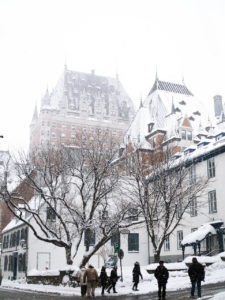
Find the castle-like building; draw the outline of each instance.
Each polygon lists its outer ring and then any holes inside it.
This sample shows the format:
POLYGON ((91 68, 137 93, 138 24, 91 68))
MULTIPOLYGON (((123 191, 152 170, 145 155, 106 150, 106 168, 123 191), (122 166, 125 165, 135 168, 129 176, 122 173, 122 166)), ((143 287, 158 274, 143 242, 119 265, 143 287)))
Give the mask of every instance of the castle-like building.
MULTIPOLYGON (((183 216, 181 224, 166 239, 161 252, 161 258, 167 262, 182 260, 184 255, 202 254, 213 255, 224 250, 225 241, 224 236, 225 208, 224 204, 225 150, 225 111, 222 97, 218 95, 214 97, 214 118, 209 119, 203 105, 183 83, 179 84, 159 80, 157 76, 149 93, 134 116, 134 110, 132 102, 125 92, 119 80, 95 75, 71 71, 65 68, 63 75, 56 87, 51 93, 47 92, 43 98, 39 114, 35 109, 31 125, 31 138, 30 143, 31 149, 47 144, 56 145, 60 143, 69 144, 76 144, 76 132, 85 132, 104 128, 111 131, 120 138, 124 135, 123 143, 120 151, 121 159, 127 148, 132 151, 141 150, 141 153, 157 151, 161 147, 169 145, 174 148, 173 157, 174 161, 187 163, 190 180, 200 177, 208 183, 203 194, 193 200, 183 216)), ((44 270, 47 264, 53 269, 65 265, 63 250, 38 241, 31 232, 26 237, 27 248, 22 242, 22 238, 10 243, 10 237, 23 237, 22 231, 26 225, 13 221, 3 231, 2 265, 4 264, 4 278, 22 278, 26 276, 26 272, 36 267, 39 270, 44 270), (22 262, 20 268, 9 262, 16 252, 18 256, 18 262, 22 262), (25 262, 24 257, 26 257, 26 269, 25 262)), ((126 233, 121 231, 119 239, 121 248, 124 252, 123 264, 128 266, 135 261, 139 261, 142 266, 154 261, 154 249, 150 240, 145 225, 136 223, 126 233)), ((103 263, 98 253, 92 257, 93 264, 100 267, 103 263)), ((79 250, 78 258, 82 257, 84 252, 84 240, 79 250)), ((126 170, 129 176, 129 166, 132 171, 132 159, 126 165, 126 170)), ((108 244, 113 253, 113 245, 110 240, 108 244)), ((136 222, 141 217, 137 216, 136 222)))
POLYGON ((142 149, 149 149, 154 150, 158 144, 164 144, 174 142, 179 145, 180 149, 184 149, 193 143, 198 143, 202 137, 208 136, 211 131, 213 126, 208 124, 207 114, 204 109, 203 105, 186 86, 184 83, 178 84, 159 80, 157 75, 155 81, 148 95, 141 105, 125 136, 124 143, 131 143, 142 149))
POLYGON ((90 74, 69 70, 66 65, 62 76, 51 93, 48 88, 41 102, 39 113, 36 106, 30 126, 30 150, 48 144, 52 146, 61 144, 68 145, 76 145, 77 134, 84 137, 88 133, 89 135, 97 129, 99 130, 108 131, 120 142, 132 119, 134 114, 134 106, 132 101, 124 89, 118 77, 114 78, 96 75, 93 70, 90 74))

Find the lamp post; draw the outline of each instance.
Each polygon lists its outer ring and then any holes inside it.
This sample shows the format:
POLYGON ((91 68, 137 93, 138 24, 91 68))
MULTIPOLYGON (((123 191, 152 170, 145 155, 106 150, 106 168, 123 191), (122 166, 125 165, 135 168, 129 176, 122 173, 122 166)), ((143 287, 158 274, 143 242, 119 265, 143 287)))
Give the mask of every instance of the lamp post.
MULTIPOLYGON (((120 248, 118 252, 118 256, 120 260, 121 277, 121 282, 123 282, 123 278, 122 265, 122 260, 124 256, 124 251, 120 248)), ((130 232, 130 230, 126 228, 122 228, 120 231, 120 234, 127 234, 127 236, 130 232)))
POLYGON ((212 235, 210 231, 208 235, 209 239, 209 256, 213 255, 212 254, 212 235))
POLYGON ((122 249, 119 249, 118 256, 120 260, 120 264, 121 274, 121 282, 123 282, 123 278, 122 265, 122 260, 124 256, 124 253, 122 249))

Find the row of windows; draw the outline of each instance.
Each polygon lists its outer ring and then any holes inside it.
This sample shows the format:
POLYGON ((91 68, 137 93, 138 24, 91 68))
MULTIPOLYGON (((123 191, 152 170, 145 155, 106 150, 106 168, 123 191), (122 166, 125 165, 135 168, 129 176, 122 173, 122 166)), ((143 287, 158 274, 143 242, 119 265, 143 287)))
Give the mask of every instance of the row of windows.
MULTIPOLYGON (((46 217, 48 221, 56 221, 56 214, 55 210, 50 207, 47 207, 46 212, 46 217)), ((132 208, 129 210, 129 214, 127 218, 128 220, 129 221, 138 221, 138 209, 136 208, 132 208)), ((109 216, 108 211, 106 210, 102 211, 99 211, 99 218, 102 220, 108 220, 109 216)))
POLYGON ((192 139, 192 131, 183 129, 181 131, 181 137, 183 140, 187 140, 191 141, 192 139))
MULTIPOLYGON (((181 243, 183 239, 183 231, 177 231, 177 248, 179 251, 182 247, 181 248, 181 243)), ((167 236, 164 243, 164 251, 170 251, 170 240, 169 236, 167 236)))
MULTIPOLYGON (((70 126, 71 128, 71 130, 74 131, 77 129, 81 130, 82 129, 78 126, 80 125, 71 125, 61 124, 53 123, 51 124, 48 122, 45 123, 43 120, 42 124, 43 128, 46 124, 47 127, 58 128, 66 129, 68 126, 68 130, 70 126)), ((103 130, 100 128, 96 128, 90 127, 92 128, 87 128, 83 127, 82 130, 83 133, 90 132, 97 132, 97 129, 99 134, 103 132, 108 133, 110 132, 114 134, 121 133, 121 130, 111 129, 107 128, 103 130)))
POLYGON ((26 270, 26 255, 25 253, 21 253, 17 256, 18 255, 14 255, 4 256, 4 271, 14 271, 12 270, 16 269, 20 272, 25 272, 26 270))
MULTIPOLYGON (((59 135, 55 133, 57 132, 52 131, 51 133, 51 137, 57 137, 66 138, 67 136, 67 134, 66 133, 62 133, 59 135)), ((46 135, 44 131, 41 131, 42 138, 44 136, 49 136, 50 134, 49 130, 48 132, 47 130, 46 135)), ((87 140, 87 137, 86 135, 83 135, 81 136, 82 140, 87 140)), ((76 138, 74 134, 72 134, 71 133, 70 138, 75 140, 75 138, 76 138)), ((89 138, 88 136, 89 140, 94 140, 95 137, 93 136, 89 136, 89 138)), ((117 135, 117 132, 113 132, 112 135, 117 135)))
POLYGON ((23 240, 25 243, 27 240, 27 235, 28 229, 26 228, 22 228, 24 229, 18 230, 14 232, 9 235, 5 235, 3 238, 3 249, 4 249, 17 246, 19 245, 21 240, 23 240))
MULTIPOLYGON (((208 192, 208 211, 210 214, 215 213, 217 213, 217 203, 216 190, 213 190, 208 192)), ((190 217, 194 217, 198 215, 198 205, 197 198, 195 197, 190 201, 189 206, 190 217)), ((182 201, 178 201, 177 205, 177 209, 176 214, 177 212, 177 218, 179 218, 180 217, 182 212, 183 212, 182 205, 182 201)))
MULTIPOLYGON (((128 250, 129 252, 133 251, 138 252, 139 250, 139 234, 137 233, 129 233, 128 236, 128 250)), ((88 231, 88 228, 85 232, 84 237, 84 244, 86 247, 88 243, 88 246, 94 246, 96 242, 96 236, 95 232, 89 229, 88 231)), ((119 244, 120 244, 120 237, 118 233, 111 238, 111 244, 113 247, 116 243, 119 244)))
MULTIPOLYGON (((215 177, 216 175, 215 162, 214 158, 211 158, 207 160, 207 174, 209 179, 215 177)), ((189 180, 190 184, 195 184, 196 182, 196 167, 197 166, 193 165, 189 167, 189 180)))

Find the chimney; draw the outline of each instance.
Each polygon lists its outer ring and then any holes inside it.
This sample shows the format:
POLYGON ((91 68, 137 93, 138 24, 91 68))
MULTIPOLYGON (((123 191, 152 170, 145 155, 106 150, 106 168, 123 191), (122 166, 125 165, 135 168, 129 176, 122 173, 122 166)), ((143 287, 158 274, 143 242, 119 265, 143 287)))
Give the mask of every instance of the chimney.
POLYGON ((223 111, 222 96, 220 95, 216 95, 213 97, 214 101, 214 112, 216 117, 220 116, 223 111))

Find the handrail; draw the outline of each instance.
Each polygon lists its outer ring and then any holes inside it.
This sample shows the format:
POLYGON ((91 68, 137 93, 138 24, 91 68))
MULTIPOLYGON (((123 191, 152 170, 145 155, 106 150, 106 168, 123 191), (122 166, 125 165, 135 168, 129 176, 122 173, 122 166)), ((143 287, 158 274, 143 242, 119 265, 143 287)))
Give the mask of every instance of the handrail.
POLYGON ((208 252, 206 251, 200 253, 201 256, 202 254, 208 256, 212 256, 212 254, 216 254, 219 253, 219 249, 213 249, 213 250, 208 252))

